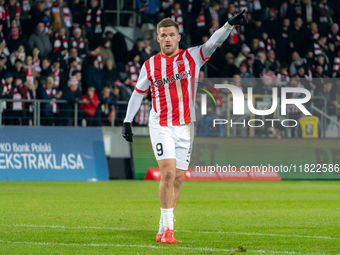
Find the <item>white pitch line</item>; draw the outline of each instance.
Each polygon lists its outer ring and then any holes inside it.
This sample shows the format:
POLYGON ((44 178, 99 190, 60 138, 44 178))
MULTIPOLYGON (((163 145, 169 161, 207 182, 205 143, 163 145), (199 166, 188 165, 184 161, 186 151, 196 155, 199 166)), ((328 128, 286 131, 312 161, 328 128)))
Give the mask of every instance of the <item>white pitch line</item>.
MULTIPOLYGON (((317 239, 339 240, 340 238, 336 237, 323 236, 319 236, 297 235, 293 235, 262 233, 255 233, 233 232, 222 232, 202 231, 180 230, 175 230, 175 232, 197 233, 202 234, 221 234, 238 235, 261 236, 284 237, 304 238, 317 239)), ((46 228, 55 228, 68 229, 72 228, 77 229, 101 229, 112 230, 125 231, 123 230, 132 231, 144 231, 148 229, 136 229, 122 228, 91 226, 69 226, 47 225, 39 225, 17 224, 0 224, 0 226, 9 227, 23 227, 46 228)), ((149 230, 147 231, 151 231, 153 230, 149 230)))
MULTIPOLYGON (((163 249, 170 248, 170 246, 165 246, 143 245, 137 245, 115 244, 109 244, 103 243, 99 244, 95 243, 84 244, 80 243, 52 243, 40 242, 18 241, 12 241, 0 240, 0 243, 15 244, 39 245, 48 245, 71 246, 82 246, 87 247, 85 246, 94 247, 112 247, 135 248, 142 248, 159 249, 163 249)), ((206 248, 185 247, 181 247, 179 243, 178 245, 173 245, 172 244, 171 249, 194 250, 204 251, 223 252, 230 252, 234 250, 235 249, 220 249, 205 247, 206 248)), ((329 254, 321 253, 316 253, 288 251, 281 251, 251 250, 246 250, 249 252, 279 254, 292 254, 315 255, 327 255, 329 254)))

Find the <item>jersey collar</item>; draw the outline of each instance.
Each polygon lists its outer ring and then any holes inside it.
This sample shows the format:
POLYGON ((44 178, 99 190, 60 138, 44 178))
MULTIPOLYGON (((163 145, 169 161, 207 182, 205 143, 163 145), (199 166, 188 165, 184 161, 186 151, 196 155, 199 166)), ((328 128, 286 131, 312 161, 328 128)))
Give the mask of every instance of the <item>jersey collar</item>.
POLYGON ((163 55, 162 52, 159 53, 162 58, 171 59, 173 59, 177 56, 183 52, 185 51, 181 49, 178 50, 180 51, 176 54, 170 57, 163 55))

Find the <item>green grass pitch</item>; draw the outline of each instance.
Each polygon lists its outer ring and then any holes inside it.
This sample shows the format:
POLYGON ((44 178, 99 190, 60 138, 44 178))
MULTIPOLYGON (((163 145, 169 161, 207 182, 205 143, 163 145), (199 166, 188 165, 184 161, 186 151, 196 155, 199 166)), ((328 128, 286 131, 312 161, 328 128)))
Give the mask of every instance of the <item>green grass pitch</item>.
POLYGON ((186 181, 182 187, 180 200, 175 216, 175 234, 177 239, 182 240, 183 244, 161 244, 155 242, 160 213, 160 206, 158 200, 158 181, 107 181, 97 182, 0 182, 0 255, 15 254, 230 254, 310 254, 340 254, 340 182, 327 181, 235 182, 202 182, 186 181), (245 253, 233 252, 240 245, 247 250, 245 253))

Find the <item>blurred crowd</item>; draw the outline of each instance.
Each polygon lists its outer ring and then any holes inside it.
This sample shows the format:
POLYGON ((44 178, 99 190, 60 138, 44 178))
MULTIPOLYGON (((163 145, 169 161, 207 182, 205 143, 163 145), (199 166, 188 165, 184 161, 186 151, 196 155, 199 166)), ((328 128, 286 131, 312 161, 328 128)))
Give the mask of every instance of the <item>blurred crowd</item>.
MULTIPOLYGON (((325 97, 328 105, 333 107, 333 116, 340 108, 340 90, 332 82, 328 82, 327 78, 340 77, 340 38, 339 34, 340 14, 340 1, 315 0, 184 0, 180 1, 170 0, 106 0, 102 1, 94 0, 83 1, 77 0, 0 0, 0 98, 17 100, 26 99, 45 99, 40 105, 42 125, 74 125, 73 120, 75 103, 79 104, 79 125, 88 126, 121 125, 126 112, 126 104, 119 102, 127 102, 132 94, 142 65, 151 56, 158 53, 150 44, 155 38, 149 35, 136 40, 132 50, 128 50, 124 35, 110 25, 116 22, 117 17, 104 11, 117 8, 117 3, 124 10, 130 10, 138 13, 141 27, 149 22, 155 26, 163 17, 169 17, 178 22, 181 36, 180 48, 185 48, 202 44, 233 15, 245 9, 249 23, 245 26, 235 27, 225 43, 220 46, 212 56, 206 69, 206 77, 225 78, 246 92, 248 87, 253 87, 256 94, 270 94, 273 87, 287 86, 304 87, 316 95, 325 97), (67 103, 57 102, 65 99, 67 103)), ((34 104, 30 102, 13 101, 1 103, 2 123, 10 125, 33 125, 34 104)), ((150 94, 145 94, 144 102, 135 119, 134 125, 147 125, 151 98, 150 94)), ((133 14, 121 14, 122 26, 128 26, 133 14)), ((300 97, 298 93, 291 97, 300 97)))

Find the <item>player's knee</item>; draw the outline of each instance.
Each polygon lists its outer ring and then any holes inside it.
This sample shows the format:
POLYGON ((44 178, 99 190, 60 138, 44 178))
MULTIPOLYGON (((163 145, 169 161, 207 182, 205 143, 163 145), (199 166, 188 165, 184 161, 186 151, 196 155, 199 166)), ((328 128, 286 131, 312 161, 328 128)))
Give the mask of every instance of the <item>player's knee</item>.
POLYGON ((162 170, 163 174, 161 174, 161 180, 165 181, 166 182, 172 182, 173 184, 175 177, 175 171, 174 173, 173 169, 170 168, 166 168, 162 170))
POLYGON ((180 188, 184 180, 184 176, 180 175, 181 176, 176 176, 174 184, 176 188, 180 188))

